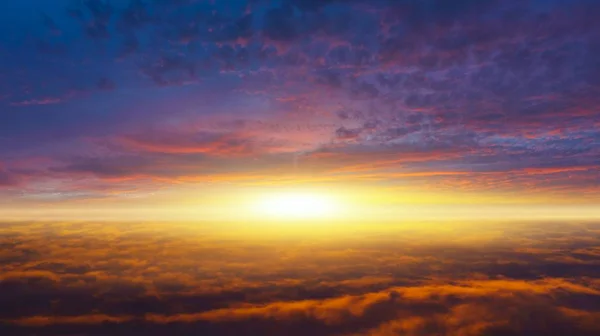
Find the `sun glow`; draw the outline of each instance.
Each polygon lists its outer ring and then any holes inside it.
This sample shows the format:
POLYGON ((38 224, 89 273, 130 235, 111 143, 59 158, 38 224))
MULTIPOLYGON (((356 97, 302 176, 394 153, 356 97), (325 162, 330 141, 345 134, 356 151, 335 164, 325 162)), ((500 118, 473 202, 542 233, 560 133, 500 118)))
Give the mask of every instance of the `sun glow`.
POLYGON ((256 205, 256 209, 261 216, 275 217, 279 219, 315 219, 326 218, 334 216, 339 213, 339 206, 332 197, 325 195, 309 193, 280 193, 263 197, 256 205))

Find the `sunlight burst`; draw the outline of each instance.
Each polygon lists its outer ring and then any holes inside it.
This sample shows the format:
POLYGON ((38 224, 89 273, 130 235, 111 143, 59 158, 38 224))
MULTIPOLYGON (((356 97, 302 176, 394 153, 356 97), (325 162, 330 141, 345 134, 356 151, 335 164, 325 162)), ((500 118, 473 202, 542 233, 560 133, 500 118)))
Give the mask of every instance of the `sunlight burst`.
POLYGON ((281 194, 270 195, 260 200, 257 204, 257 210, 263 215, 285 219, 302 219, 313 218, 313 219, 330 217, 336 214, 338 207, 334 199, 325 195, 306 193, 279 193, 281 194))

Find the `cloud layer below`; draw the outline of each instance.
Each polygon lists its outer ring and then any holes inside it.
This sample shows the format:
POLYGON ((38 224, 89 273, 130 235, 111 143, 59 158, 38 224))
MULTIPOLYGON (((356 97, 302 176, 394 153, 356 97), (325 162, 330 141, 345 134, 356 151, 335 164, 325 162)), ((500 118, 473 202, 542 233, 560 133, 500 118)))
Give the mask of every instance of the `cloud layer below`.
POLYGON ((298 234, 281 227, 255 234, 261 228, 243 228, 221 223, 181 224, 63 222, 59 223, 3 223, 0 230, 0 329, 6 335, 36 334, 41 335, 131 335, 198 334, 233 335, 429 335, 597 335, 600 330, 600 264, 600 226, 594 223, 420 223, 400 225, 325 227, 298 234))

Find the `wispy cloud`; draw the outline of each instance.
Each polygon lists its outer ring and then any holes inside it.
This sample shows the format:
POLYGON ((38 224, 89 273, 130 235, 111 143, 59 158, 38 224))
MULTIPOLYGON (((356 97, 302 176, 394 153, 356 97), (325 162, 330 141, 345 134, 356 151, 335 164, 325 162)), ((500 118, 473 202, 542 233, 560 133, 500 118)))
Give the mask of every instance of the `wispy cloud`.
MULTIPOLYGON (((232 2, 156 1, 115 4, 97 0, 71 4, 68 8, 39 6, 42 16, 29 17, 23 13, 19 31, 32 31, 31 43, 3 42, 11 53, 2 64, 2 90, 9 99, 0 113, 0 145, 2 161, 13 161, 16 143, 22 156, 44 145, 44 155, 58 164, 38 177, 54 182, 76 166, 84 139, 92 134, 113 146, 98 153, 92 145, 85 160, 101 163, 104 171, 117 175, 115 156, 137 156, 139 175, 156 176, 149 167, 158 165, 166 169, 165 156, 174 161, 168 176, 190 178, 187 164, 192 156, 204 155, 203 164, 215 167, 227 159, 238 167, 235 176, 281 172, 289 175, 305 168, 329 180, 332 171, 358 175, 370 174, 391 182, 442 175, 453 175, 443 183, 449 188, 508 191, 529 188, 543 192, 550 190, 565 197, 584 187, 587 193, 597 194, 598 123, 598 53, 595 15, 600 8, 592 2, 547 3, 489 2, 460 1, 449 7, 443 0, 423 3, 378 1, 322 2, 287 0, 277 4, 268 1, 232 2)), ((192 178, 203 180, 202 171, 192 178)))

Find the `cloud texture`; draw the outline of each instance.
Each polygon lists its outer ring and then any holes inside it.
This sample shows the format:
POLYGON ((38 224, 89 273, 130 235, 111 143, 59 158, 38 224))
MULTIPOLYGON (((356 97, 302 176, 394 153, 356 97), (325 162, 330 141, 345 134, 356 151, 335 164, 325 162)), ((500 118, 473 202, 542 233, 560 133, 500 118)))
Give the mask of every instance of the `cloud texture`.
POLYGON ((105 335, 215 334, 220 335, 464 335, 594 335, 599 332, 600 290, 598 256, 600 252, 600 227, 592 223, 420 223, 390 226, 343 225, 308 230, 302 234, 276 229, 256 235, 262 228, 223 223, 87 223, 63 222, 59 223, 4 223, 0 232, 0 243, 3 247, 0 257, 0 330, 5 335, 105 335))
POLYGON ((175 183, 200 183, 208 179, 240 183, 239 176, 291 174, 331 180, 383 181, 388 185, 414 185, 435 191, 530 193, 593 200, 598 196, 599 160, 600 35, 597 18, 600 8, 594 1, 445 1, 320 1, 298 0, 197 1, 125 0, 46 1, 30 0, 0 6, 11 18, 2 20, 0 98, 0 187, 5 195, 44 197, 48 184, 64 195, 79 194, 94 198, 117 193, 128 179, 127 189, 147 193, 175 183))

